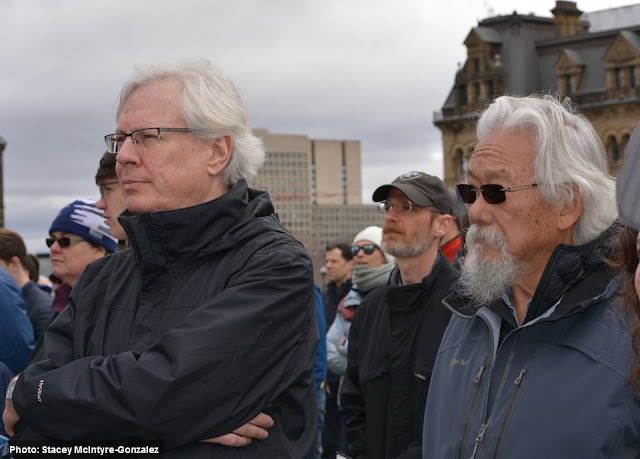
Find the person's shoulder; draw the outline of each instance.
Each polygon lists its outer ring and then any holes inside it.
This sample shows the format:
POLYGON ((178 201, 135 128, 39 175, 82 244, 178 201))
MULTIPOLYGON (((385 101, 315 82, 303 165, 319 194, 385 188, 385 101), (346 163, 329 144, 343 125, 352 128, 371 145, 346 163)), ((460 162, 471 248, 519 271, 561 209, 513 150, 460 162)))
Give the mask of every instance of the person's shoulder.
POLYGON ((574 322, 562 335, 558 341, 563 345, 577 349, 626 378, 627 374, 628 358, 631 353, 632 328, 634 319, 617 297, 612 297, 605 301, 593 305, 581 314, 576 314, 573 318, 567 317, 574 322))
POLYGON ((390 287, 388 284, 383 284, 370 291, 361 301, 357 308, 358 314, 364 316, 370 313, 377 314, 380 308, 386 307, 386 294, 390 287))
POLYGON ((16 296, 20 297, 22 300, 22 290, 6 270, 0 268, 0 289, 4 293, 0 294, 0 299, 16 296))
POLYGON ((297 258, 301 257, 305 259, 309 258, 308 254, 302 243, 297 240, 278 223, 277 225, 265 225, 260 232, 255 233, 250 239, 244 241, 245 246, 249 247, 253 246, 257 256, 283 256, 297 258))
POLYGON ((51 302, 51 296, 32 281, 30 279, 22 288, 23 295, 25 298, 30 297, 35 297, 39 299, 48 299, 49 302, 51 302))

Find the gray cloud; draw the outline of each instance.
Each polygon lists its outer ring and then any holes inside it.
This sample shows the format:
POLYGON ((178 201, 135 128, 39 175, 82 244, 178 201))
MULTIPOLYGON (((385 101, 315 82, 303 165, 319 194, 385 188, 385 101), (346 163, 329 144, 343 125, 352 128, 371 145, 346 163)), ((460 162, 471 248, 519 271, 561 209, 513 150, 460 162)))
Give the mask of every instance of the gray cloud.
MULTIPOLYGON (((251 116, 252 125, 277 133, 305 134, 313 138, 349 139, 362 141, 364 201, 368 201, 374 188, 413 168, 442 176, 441 136, 432 123, 432 114, 441 107, 451 87, 457 64, 465 59, 464 38, 491 7, 499 14, 511 14, 514 2, 503 0, 482 3, 472 0, 441 2, 418 0, 324 0, 281 0, 273 3, 260 0, 183 0, 92 1, 6 0, 0 3, 0 59, 3 68, 0 74, 0 134, 8 143, 4 156, 5 225, 23 234, 31 251, 47 251, 43 241, 50 224, 60 208, 76 197, 98 197, 93 178, 104 147, 102 137, 114 129, 115 102, 122 83, 132 74, 135 65, 177 60, 195 56, 205 57, 221 68, 237 83, 251 116)), ((548 15, 555 2, 519 1, 517 11, 548 15)), ((610 0, 583 0, 578 6, 588 11, 609 7, 610 0)))

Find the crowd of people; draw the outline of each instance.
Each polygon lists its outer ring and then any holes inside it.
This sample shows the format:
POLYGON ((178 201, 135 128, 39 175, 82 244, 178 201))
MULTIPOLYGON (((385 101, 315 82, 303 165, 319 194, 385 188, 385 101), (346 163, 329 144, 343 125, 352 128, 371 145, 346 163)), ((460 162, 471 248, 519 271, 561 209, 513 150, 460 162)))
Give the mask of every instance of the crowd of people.
POLYGON ((322 288, 314 283, 312 263, 304 247, 281 226, 268 193, 246 185, 264 161, 264 148, 249 126, 247 112, 231 80, 204 60, 176 64, 142 67, 121 89, 114 134, 105 135, 106 149, 95 174, 100 200, 76 199, 60 210, 49 229, 48 245, 56 286, 41 285, 37 266, 18 233, 0 228, 0 386, 6 390, 1 431, 13 445, 157 445, 164 457, 325 458, 540 458, 637 457, 640 453, 640 213, 640 180, 640 126, 631 137, 617 182, 610 176, 605 149, 589 120, 558 96, 496 97, 477 122, 477 144, 460 183, 452 191, 437 177, 412 170, 375 189, 372 198, 384 216, 384 225, 364 227, 356 236, 327 246, 325 265, 330 282, 322 288))

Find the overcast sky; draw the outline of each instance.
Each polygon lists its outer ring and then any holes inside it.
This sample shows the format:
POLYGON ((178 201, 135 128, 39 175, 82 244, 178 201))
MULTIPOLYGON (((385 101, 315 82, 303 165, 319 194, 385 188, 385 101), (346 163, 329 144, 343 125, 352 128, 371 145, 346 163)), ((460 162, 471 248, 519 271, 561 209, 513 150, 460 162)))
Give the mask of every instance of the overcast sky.
MULTIPOLYGON (((123 82, 131 76, 135 65, 172 61, 197 56, 206 57, 230 76, 238 87, 250 114, 252 128, 267 128, 271 133, 303 134, 315 139, 361 140, 364 202, 370 202, 371 190, 409 170, 420 170, 442 177, 441 133, 432 124, 433 112, 439 110, 450 91, 458 63, 465 61, 466 51, 463 42, 471 28, 487 16, 510 14, 515 11, 550 17, 555 1, 473 0, 436 1, 432 0, 187 0, 179 1, 157 0, 0 0, 0 135, 8 142, 4 154, 4 188, 5 226, 23 235, 31 252, 47 252, 44 239, 58 210, 75 198, 98 198, 94 178, 100 156, 105 150, 102 136, 115 130, 115 101, 123 82)), ((581 0, 577 7, 587 12, 636 3, 621 0, 581 0)))

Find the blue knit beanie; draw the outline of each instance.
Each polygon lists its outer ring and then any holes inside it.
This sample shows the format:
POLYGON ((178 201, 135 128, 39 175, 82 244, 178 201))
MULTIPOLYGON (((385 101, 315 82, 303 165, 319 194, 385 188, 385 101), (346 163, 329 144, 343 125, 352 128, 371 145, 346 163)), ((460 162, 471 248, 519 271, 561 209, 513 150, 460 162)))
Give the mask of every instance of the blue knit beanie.
POLYGON ((102 210, 97 209, 95 200, 75 200, 63 208, 55 218, 49 230, 50 234, 56 231, 64 232, 78 236, 103 247, 110 253, 115 253, 117 249, 117 240, 110 235, 109 227, 104 219, 102 210))

